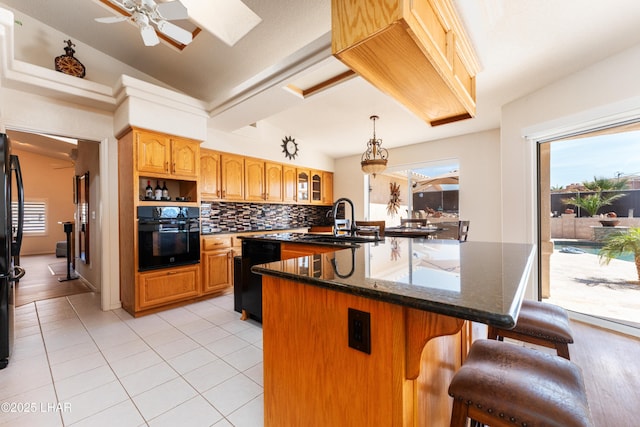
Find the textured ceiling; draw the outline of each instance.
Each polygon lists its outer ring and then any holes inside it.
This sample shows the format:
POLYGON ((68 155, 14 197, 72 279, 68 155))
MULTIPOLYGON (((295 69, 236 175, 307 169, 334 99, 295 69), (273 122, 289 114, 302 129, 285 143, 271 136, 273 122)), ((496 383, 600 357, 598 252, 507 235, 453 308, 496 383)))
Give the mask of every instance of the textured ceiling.
MULTIPOLYGON (((370 114, 382 117, 375 128, 388 148, 499 127, 500 107, 510 102, 600 60, 639 43, 640 2, 636 0, 617 0, 613 2, 594 0, 453 0, 477 52, 481 70, 477 77, 477 118, 434 128, 422 122, 393 100, 382 94, 358 77, 336 86, 306 100, 280 103, 266 96, 258 102, 265 104, 262 116, 256 118, 247 113, 245 125, 264 119, 313 149, 337 157, 361 152, 371 133, 370 114)), ((108 15, 108 11, 95 0, 5 0, 0 2, 40 21, 187 94, 207 102, 218 99, 252 77, 280 63, 289 56, 330 31, 330 0, 245 0, 245 4, 264 20, 232 48, 209 34, 201 34, 182 53, 163 44, 145 48, 140 39, 137 28, 127 23, 106 25, 95 23, 94 18, 108 15)), ((242 116, 243 111, 240 107, 237 114, 242 116)))

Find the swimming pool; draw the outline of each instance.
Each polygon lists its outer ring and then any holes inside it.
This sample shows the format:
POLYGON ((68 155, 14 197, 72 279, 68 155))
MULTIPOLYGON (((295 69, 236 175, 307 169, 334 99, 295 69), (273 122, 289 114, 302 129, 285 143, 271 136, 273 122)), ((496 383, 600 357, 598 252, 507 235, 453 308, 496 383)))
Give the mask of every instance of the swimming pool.
MULTIPOLYGON (((554 252, 559 252, 563 248, 576 248, 582 250, 586 253, 597 255, 599 254, 599 251, 602 245, 592 243, 584 242, 554 241, 554 252)), ((624 261, 635 262, 633 253, 625 253, 615 258, 624 261)))

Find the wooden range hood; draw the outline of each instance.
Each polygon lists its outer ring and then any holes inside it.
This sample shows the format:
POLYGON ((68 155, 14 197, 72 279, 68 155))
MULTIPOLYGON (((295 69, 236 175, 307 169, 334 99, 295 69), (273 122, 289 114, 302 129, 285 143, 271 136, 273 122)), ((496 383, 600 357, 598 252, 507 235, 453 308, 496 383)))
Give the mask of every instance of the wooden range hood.
POLYGON ((478 68, 476 59, 468 39, 455 13, 451 0, 332 0, 332 53, 341 61, 380 90, 395 98, 418 116, 433 126, 475 117, 475 78, 478 68))

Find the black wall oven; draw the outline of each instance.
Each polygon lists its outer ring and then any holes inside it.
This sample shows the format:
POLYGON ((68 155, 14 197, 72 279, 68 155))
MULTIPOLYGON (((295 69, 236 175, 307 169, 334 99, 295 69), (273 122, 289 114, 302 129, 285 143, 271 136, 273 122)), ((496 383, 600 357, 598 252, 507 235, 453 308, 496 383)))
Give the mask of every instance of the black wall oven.
POLYGON ((138 211, 138 258, 139 262, 138 269, 142 271, 170 267, 178 265, 197 264, 200 260, 200 240, 199 207, 158 206, 139 206, 138 211))

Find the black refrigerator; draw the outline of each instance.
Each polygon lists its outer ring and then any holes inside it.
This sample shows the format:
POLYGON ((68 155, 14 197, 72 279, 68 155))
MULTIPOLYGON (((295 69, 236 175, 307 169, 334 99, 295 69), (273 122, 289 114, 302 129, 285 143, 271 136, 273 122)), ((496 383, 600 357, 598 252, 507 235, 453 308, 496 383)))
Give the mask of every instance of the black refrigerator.
POLYGON ((0 209, 0 242, 1 246, 0 263, 0 370, 6 367, 12 352, 13 340, 14 314, 15 301, 14 292, 14 285, 24 274, 24 269, 17 265, 22 241, 24 217, 24 193, 22 179, 18 157, 10 154, 10 146, 6 134, 0 134, 0 188, 3 193, 2 202, 0 209))

